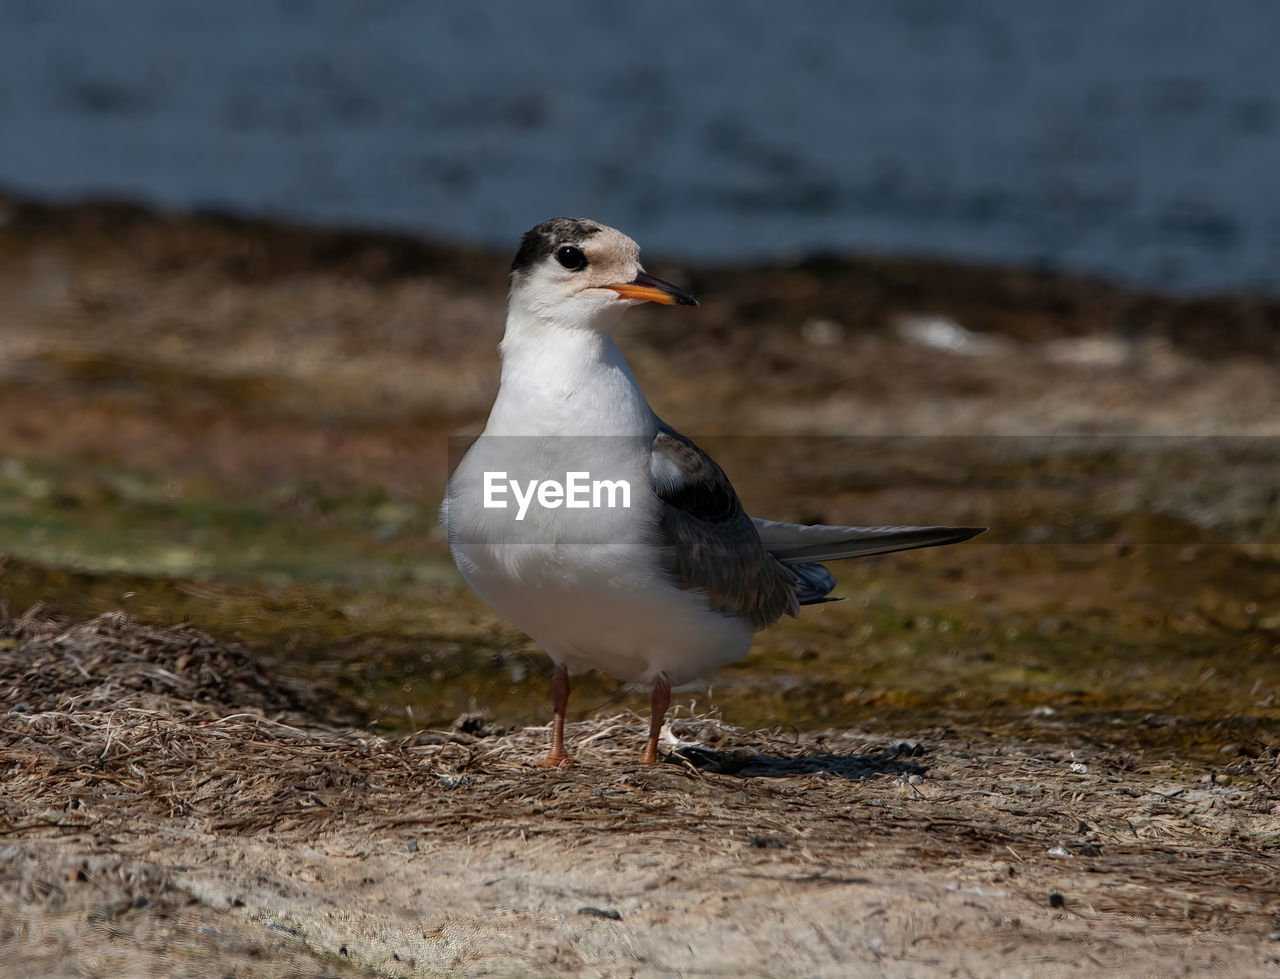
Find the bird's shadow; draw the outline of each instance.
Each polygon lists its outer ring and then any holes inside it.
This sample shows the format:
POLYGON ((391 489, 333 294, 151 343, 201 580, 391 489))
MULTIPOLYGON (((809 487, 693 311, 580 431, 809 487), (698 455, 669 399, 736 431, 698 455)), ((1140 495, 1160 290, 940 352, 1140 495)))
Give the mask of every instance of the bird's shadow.
POLYGON ((925 774, 928 766, 910 759, 924 753, 916 745, 906 757, 897 749, 867 754, 842 754, 822 753, 786 758, 745 750, 723 751, 692 745, 677 749, 673 754, 674 758, 700 771, 750 778, 783 778, 814 774, 826 774, 850 780, 858 780, 888 776, 906 777, 925 774))

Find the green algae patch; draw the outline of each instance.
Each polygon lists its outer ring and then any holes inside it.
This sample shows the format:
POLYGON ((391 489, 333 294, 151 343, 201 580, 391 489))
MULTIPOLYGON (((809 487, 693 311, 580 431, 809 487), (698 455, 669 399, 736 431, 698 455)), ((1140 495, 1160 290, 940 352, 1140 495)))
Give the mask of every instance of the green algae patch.
MULTIPOLYGON (((1048 453, 985 473, 980 487, 958 490, 961 508, 990 510, 992 530, 965 545, 837 564, 840 602, 808 609, 758 636, 750 656, 677 695, 685 706, 714 707, 737 725, 806 729, 873 724, 1076 739, 1203 766, 1280 740, 1280 581, 1265 514, 1240 506, 1188 516, 1177 501, 1196 494, 1170 477, 1143 476, 1152 487, 1167 479, 1178 499, 1153 498, 1149 509, 1129 510, 1134 493, 1084 493, 1081 480, 1115 485, 1133 477, 1133 459, 1107 446, 1088 456, 1076 446, 1073 466, 1048 453)), ((234 495, 205 480, 176 487, 158 477, 81 468, 75 473, 9 462, 0 485, 0 516, 13 549, 4 569, 4 596, 13 610, 37 600, 76 618, 120 608, 150 623, 193 621, 216 634, 253 643, 279 670, 324 682, 367 721, 393 731, 446 726, 463 714, 481 712, 500 725, 546 722, 550 662, 530 641, 494 618, 457 578, 429 503, 365 490, 345 496, 306 490, 234 495)), ((616 707, 644 713, 648 693, 591 673, 575 680, 572 713, 578 718, 616 707)), ((1184 473, 1188 454, 1207 450, 1178 441, 1167 460, 1147 444, 1143 464, 1184 473)), ((919 474, 910 456, 896 462, 897 483, 909 493, 919 474)), ((1266 464, 1257 444, 1248 444, 1241 466, 1266 464)))
MULTIPOLYGON (((841 602, 809 609, 759 635, 750 656, 680 694, 685 704, 714 705, 737 724, 806 728, 874 723, 959 726, 1029 735, 1073 729, 1079 737, 1211 763, 1222 746, 1273 740, 1280 680, 1280 570, 1271 536, 1272 514, 1242 492, 1211 508, 1227 462, 1247 474, 1272 463, 1266 443, 1143 442, 1140 460, 1110 444, 1031 445, 1020 441, 969 444, 963 454, 908 439, 904 448, 877 444, 865 491, 917 493, 921 483, 950 486, 954 507, 992 523, 990 532, 961 546, 836 564, 841 602), (1206 488, 1188 484, 1208 454, 1217 464, 1206 488)), ((480 711, 507 725, 545 721, 549 662, 526 638, 495 620, 457 578, 435 519, 435 502, 361 488, 346 495, 305 487, 233 492, 215 481, 85 465, 53 467, 9 459, 0 469, 0 519, 10 555, 3 594, 13 610, 39 600, 67 616, 86 617, 118 608, 149 622, 193 621, 219 635, 255 643, 279 668, 326 680, 372 722, 397 730, 446 725, 461 714, 480 711)), ((576 717, 614 706, 644 711, 647 696, 605 676, 578 677, 572 704, 576 717)))

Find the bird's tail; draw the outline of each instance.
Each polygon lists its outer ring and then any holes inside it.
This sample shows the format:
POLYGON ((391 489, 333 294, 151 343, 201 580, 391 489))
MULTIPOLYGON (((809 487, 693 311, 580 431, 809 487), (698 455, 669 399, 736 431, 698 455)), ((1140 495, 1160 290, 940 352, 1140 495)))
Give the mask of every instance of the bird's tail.
POLYGON ((839 601, 841 599, 829 597, 829 593, 835 588, 837 582, 834 576, 824 565, 815 563, 788 564, 788 568, 796 577, 796 603, 801 606, 839 601))

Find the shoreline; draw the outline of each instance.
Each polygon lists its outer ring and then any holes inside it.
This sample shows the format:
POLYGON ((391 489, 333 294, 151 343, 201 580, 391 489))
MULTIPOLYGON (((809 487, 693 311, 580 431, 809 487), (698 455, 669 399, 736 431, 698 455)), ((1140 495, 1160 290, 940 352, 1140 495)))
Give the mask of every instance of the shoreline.
MULTIPOLYGON (((1170 293, 1054 268, 965 262, 925 255, 895 255, 856 250, 845 253, 817 250, 774 262, 694 262, 645 253, 655 268, 678 269, 682 278, 746 294, 750 303, 766 302, 799 280, 810 289, 792 297, 792 308, 803 314, 831 313, 831 290, 822 288, 831 277, 874 312, 913 301, 925 305, 949 300, 957 319, 985 304, 1006 306, 1007 316, 988 320, 992 330, 1027 340, 1096 330, 1099 311, 1139 321, 1115 324, 1126 330, 1158 329, 1173 342, 1202 344, 1205 352, 1213 349, 1202 321, 1210 317, 1232 317, 1249 326, 1245 342, 1273 351, 1280 342, 1280 297, 1255 290, 1216 290, 1184 294, 1170 293), (1019 317, 1037 319, 1035 333, 1016 322, 1019 317)), ((324 225, 213 208, 159 208, 121 198, 88 196, 65 201, 21 196, 0 186, 0 238, 105 240, 114 236, 154 233, 153 247, 174 246, 170 262, 203 260, 219 263, 228 273, 252 279, 267 279, 305 271, 330 270, 375 282, 387 282, 428 273, 451 275, 463 286, 478 286, 504 279, 509 259, 507 252, 399 231, 354 225, 324 225), (184 236, 206 234, 215 248, 201 256, 183 254, 184 236), (252 250, 236 246, 236 239, 259 242, 252 250)))

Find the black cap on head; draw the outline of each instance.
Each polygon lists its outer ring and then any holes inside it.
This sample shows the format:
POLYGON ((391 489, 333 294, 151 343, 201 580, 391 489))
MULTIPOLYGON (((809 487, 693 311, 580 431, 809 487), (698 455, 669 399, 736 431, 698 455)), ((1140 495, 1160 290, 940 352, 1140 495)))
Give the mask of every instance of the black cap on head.
POLYGON ((542 223, 525 233, 510 269, 512 277, 517 276, 547 258, 560 246, 566 244, 580 245, 584 240, 602 230, 601 226, 592 221, 579 218, 555 218, 542 223))

